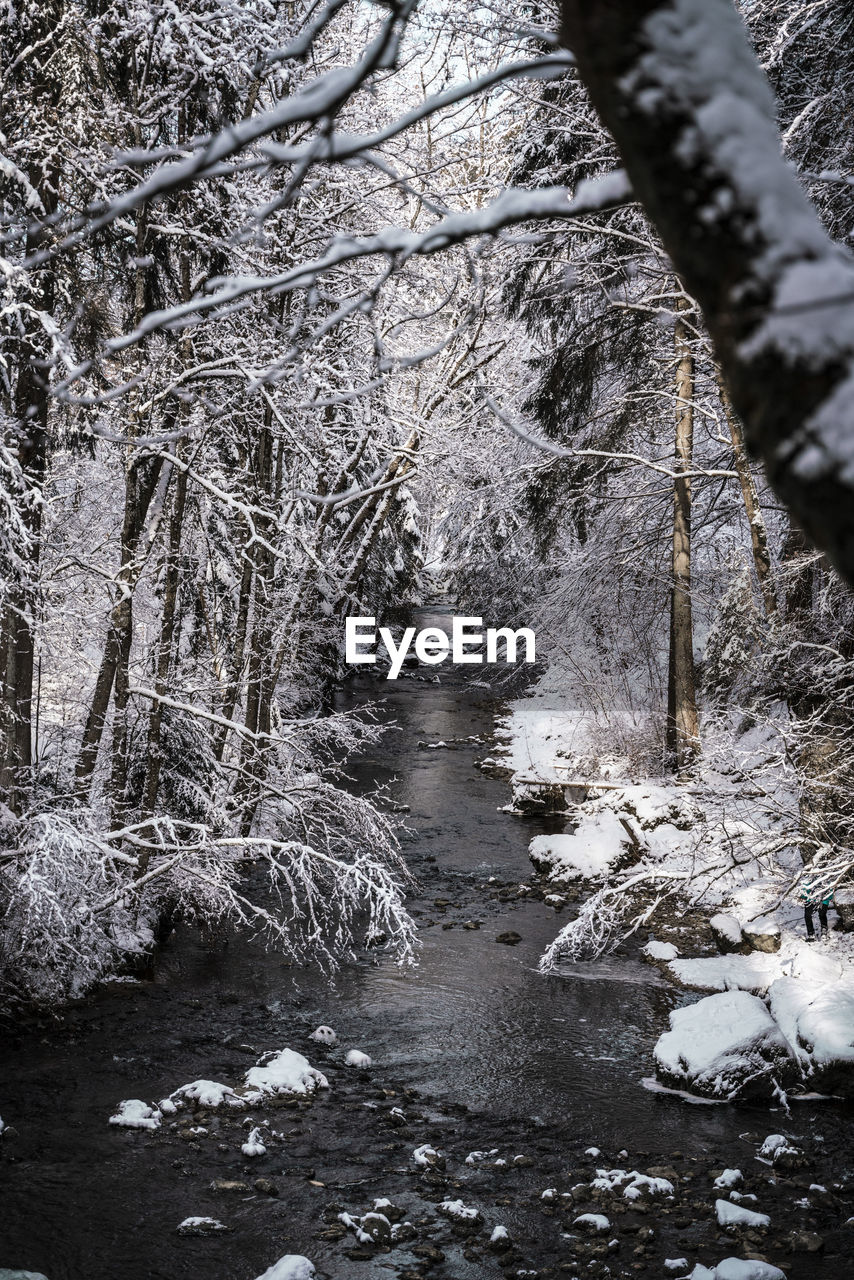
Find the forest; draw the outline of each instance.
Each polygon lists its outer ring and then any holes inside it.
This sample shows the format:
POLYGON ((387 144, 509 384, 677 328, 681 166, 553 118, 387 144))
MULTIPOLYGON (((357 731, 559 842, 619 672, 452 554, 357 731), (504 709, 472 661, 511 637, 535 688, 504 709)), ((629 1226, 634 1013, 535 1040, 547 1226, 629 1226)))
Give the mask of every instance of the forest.
MULTIPOLYGON (((11 1051, 0 1077, 0 1171, 14 1231, 0 1246, 0 1276, 130 1277, 208 1274, 274 1280, 366 1276, 386 1252, 400 1277, 580 1274, 738 1280, 854 1275, 854 1170, 847 1140, 854 1071, 854 175, 854 12, 839 0, 126 0, 7 0, 0 12, 0 1030, 11 1051), (165 1164, 158 1142, 183 1140, 210 1185, 245 1185, 223 1154, 275 1176, 287 1145, 274 1104, 314 1108, 331 1129, 340 1076, 353 1150, 378 1139, 356 1109, 386 1107, 390 1137, 408 1144, 435 1232, 408 1202, 327 1211, 293 1199, 294 1222, 223 1224, 208 1202, 176 1224, 177 1183, 142 1201, 170 1238, 140 1252, 129 1229, 135 1186, 165 1164), (121 1170, 125 1198, 101 1222, 98 1195, 53 1206, 51 1242, 27 1249, 26 1199, 97 1114, 91 1157, 121 1170), (540 1114, 576 1144, 574 1183, 544 1148, 504 1223, 489 1216, 509 1160, 525 1161, 540 1114), (449 1138, 407 1118, 436 1104, 482 1115, 458 1181, 449 1138), (249 1064, 227 1055, 253 1045, 260 1060, 233 1089, 198 1057, 206 1035, 232 1076, 249 1064), (711 1208, 701 1213, 672 1151, 705 1162, 711 1208), (659 1199, 684 1237, 619 1218, 659 1199), (170 1000, 198 1038, 169 1059, 170 1000), (151 1044, 147 1070, 110 1067, 139 1036, 151 1044), (60 1062, 87 1093, 57 1112, 60 1062), (737 1169, 734 1147, 755 1129, 758 1166, 737 1169), (522 1200, 564 1227, 547 1246, 522 1200), (643 991, 623 1036, 627 982, 643 991), (100 1248, 84 1261, 80 1216, 100 1248), (578 1049, 553 1025, 577 1019, 578 1049), (466 1208, 475 1174, 485 1200, 466 1208)), ((336 1186, 317 1137, 293 1158, 312 1187, 336 1186)))

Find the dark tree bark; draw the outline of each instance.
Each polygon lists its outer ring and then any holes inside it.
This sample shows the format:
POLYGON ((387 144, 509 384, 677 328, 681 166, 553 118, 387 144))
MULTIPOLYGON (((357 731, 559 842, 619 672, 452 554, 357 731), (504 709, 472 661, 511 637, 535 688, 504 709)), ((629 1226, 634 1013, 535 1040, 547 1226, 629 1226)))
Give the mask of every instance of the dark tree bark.
MULTIPOLYGON (((675 468, 672 546, 672 566, 668 708, 666 744, 673 765, 680 774, 689 769, 699 750, 699 730, 695 686, 691 584, 691 479, 677 473, 690 471, 693 457, 693 413, 694 363, 685 321, 677 316, 674 336, 677 360, 676 381, 675 468)), ((685 309, 685 300, 680 300, 680 311, 685 309)))
POLYGON ((686 289, 700 304, 751 451, 763 461, 769 481, 811 540, 825 551, 846 579, 854 584, 854 428, 848 430, 854 387, 854 267, 846 253, 827 238, 813 209, 780 152, 773 99, 731 0, 561 0, 562 38, 576 56, 579 71, 604 122, 614 136, 636 195, 656 227, 686 289))
MULTIPOLYGON (((14 813, 22 809, 31 779, 33 760, 33 706, 35 659, 35 624, 39 606, 38 588, 42 527, 42 495, 48 462, 50 393, 48 383, 48 353, 37 323, 30 321, 20 342, 17 381, 14 390, 13 435, 8 441, 11 451, 17 454, 22 480, 31 496, 21 515, 30 541, 21 550, 23 565, 15 572, 0 625, 0 673, 2 677, 2 695, 0 699, 0 791, 14 813)), ((48 219, 56 211, 59 179, 55 165, 34 165, 30 177, 48 219)), ((55 305, 56 285, 51 264, 33 274, 32 308, 50 315, 55 305)), ((38 253, 47 244, 48 234, 43 224, 35 223, 25 241, 27 257, 38 253)), ((55 99, 56 89, 48 84, 41 90, 55 99)))

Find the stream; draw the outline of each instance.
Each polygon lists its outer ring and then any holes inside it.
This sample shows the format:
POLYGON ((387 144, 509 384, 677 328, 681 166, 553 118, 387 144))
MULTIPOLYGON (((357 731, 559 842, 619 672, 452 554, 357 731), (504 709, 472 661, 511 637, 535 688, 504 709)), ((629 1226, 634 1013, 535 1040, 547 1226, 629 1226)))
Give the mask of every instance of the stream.
MULTIPOLYGON (((283 964, 281 956, 240 935, 211 941, 185 925, 171 934, 146 981, 110 985, 67 1010, 60 1021, 3 1029, 0 1114, 12 1130, 0 1140, 0 1265, 42 1271, 50 1280, 253 1279, 285 1252, 306 1253, 324 1276, 480 1277, 524 1272, 544 1276, 572 1270, 557 1220, 542 1216, 541 1190, 576 1178, 593 1143, 607 1167, 635 1168, 692 1161, 697 1170, 755 1161, 745 1132, 810 1134, 830 1159, 850 1161, 837 1108, 804 1103, 791 1120, 766 1108, 695 1105, 645 1089, 654 1041, 666 1026, 668 1010, 688 999, 639 958, 637 941, 613 956, 546 979, 535 971, 538 957, 567 918, 535 896, 517 895, 519 883, 532 883, 527 842, 559 820, 508 815, 508 786, 474 767, 490 750, 497 701, 480 667, 406 669, 395 683, 361 672, 338 696, 342 709, 382 698, 381 716, 394 727, 348 770, 357 790, 385 783, 404 813, 403 853, 418 882, 410 901, 421 940, 417 968, 401 969, 377 953, 364 953, 334 977, 283 964), (250 1164, 240 1153, 243 1117, 203 1116, 200 1134, 176 1124, 150 1134, 111 1127, 106 1123, 122 1098, 156 1100, 197 1077, 236 1084, 261 1053, 287 1045, 303 1054, 330 1078, 330 1091, 274 1110, 267 1154, 250 1164), (360 1251, 337 1223, 338 1209, 363 1211, 380 1195, 392 1196, 414 1223, 428 1251, 360 1251), (478 1200, 507 1225, 519 1249, 499 1258, 430 1215, 431 1203, 449 1194, 478 1200), (428 1140, 449 1153, 445 1182, 421 1178, 408 1157, 428 1140), (463 1163, 474 1148, 527 1157, 509 1173, 463 1163), (210 1215, 230 1228, 211 1237, 179 1237, 176 1226, 191 1215, 210 1215), (340 1046, 330 1051, 307 1038, 320 1022, 336 1028, 340 1046), (375 1062, 369 1072, 347 1070, 342 1057, 355 1046, 375 1062), (244 1180, 243 1193, 213 1189, 216 1180, 244 1180), (497 935, 511 930, 522 936, 517 946, 496 943, 497 935), (436 750, 418 744, 481 739, 436 750), (405 1122, 392 1124, 391 1106, 405 1111, 405 1122)), ((621 1252, 610 1273, 600 1258, 587 1274, 659 1275, 663 1255, 696 1258, 715 1233, 675 1215, 673 1242, 621 1252)), ((827 1262, 795 1254, 790 1276, 850 1276, 830 1248, 827 1262)), ((422 610, 419 625, 444 625, 448 615, 422 610)))

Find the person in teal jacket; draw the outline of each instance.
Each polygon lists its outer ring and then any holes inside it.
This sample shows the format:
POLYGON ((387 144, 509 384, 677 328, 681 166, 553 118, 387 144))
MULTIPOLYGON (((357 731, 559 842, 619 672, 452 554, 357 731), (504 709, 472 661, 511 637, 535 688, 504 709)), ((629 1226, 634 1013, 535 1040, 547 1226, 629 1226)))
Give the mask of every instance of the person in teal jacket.
POLYGON ((829 907, 833 906, 834 891, 815 886, 812 881, 804 881, 800 893, 800 898, 804 905, 804 915, 808 941, 815 941, 814 914, 817 908, 818 913, 820 933, 821 938, 826 938, 828 933, 828 925, 827 914, 829 907))

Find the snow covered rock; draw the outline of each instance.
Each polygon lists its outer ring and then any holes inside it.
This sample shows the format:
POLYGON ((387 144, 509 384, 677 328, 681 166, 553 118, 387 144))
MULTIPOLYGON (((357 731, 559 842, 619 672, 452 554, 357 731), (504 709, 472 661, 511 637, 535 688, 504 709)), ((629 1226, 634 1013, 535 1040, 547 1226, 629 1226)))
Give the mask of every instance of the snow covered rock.
POLYGON ((43 1273, 37 1273, 25 1270, 0 1268, 0 1280, 47 1280, 43 1273))
POLYGON ((854 930, 854 889, 841 888, 836 890, 834 897, 834 903, 843 929, 846 933, 854 930))
POLYGON ((712 1271, 702 1268, 691 1273, 692 1280, 729 1280, 786 1280, 785 1273, 777 1267, 764 1261, 731 1257, 721 1261, 712 1271))
POLYGON ((708 1097, 726 1099, 772 1093, 775 1080, 792 1075, 794 1064, 788 1042, 763 1002, 757 997, 741 991, 729 991, 707 997, 692 1005, 674 1010, 670 1015, 670 1030, 661 1036, 654 1050, 657 1076, 662 1083, 708 1097))
POLYGON ((594 1234, 601 1234, 609 1231, 611 1226, 610 1221, 606 1215, 602 1214, 589 1213, 585 1213, 576 1217, 573 1221, 573 1225, 584 1231, 594 1234))
POLYGON ((489 1248, 495 1252, 503 1252, 511 1248, 512 1241, 507 1228, 500 1224, 495 1226, 490 1236, 489 1243, 489 1248))
POLYGON ((314 1041, 331 1047, 337 1044, 337 1033, 330 1027, 325 1025, 321 1025, 312 1033, 309 1038, 314 1041))
POLYGON ((608 1192, 633 1202, 643 1198, 651 1198, 659 1195, 672 1196, 674 1192, 673 1182, 665 1178, 643 1174, 635 1170, 629 1171, 618 1169, 596 1169, 596 1176, 590 1184, 594 1190, 608 1192))
POLYGON ((426 1169, 429 1168, 435 1168, 444 1169, 446 1163, 444 1153, 436 1149, 429 1144, 424 1144, 413 1150, 413 1159, 417 1167, 426 1169))
POLYGON ((231 1230, 225 1224, 213 1218, 200 1216, 192 1216, 183 1220, 176 1229, 178 1234, 182 1236, 209 1236, 231 1230))
POLYGON ((147 1130, 156 1130, 161 1124, 161 1115, 160 1111, 137 1099, 121 1101, 117 1113, 109 1118, 110 1125, 134 1129, 147 1130))
POLYGON ((308 1095, 320 1088, 325 1089, 329 1087, 326 1077, 310 1065, 306 1058, 288 1047, 271 1056, 263 1065, 254 1066, 245 1076, 245 1083, 249 1091, 246 1096, 255 1102, 266 1096, 287 1095, 308 1095))
POLYGON ((744 946, 741 924, 734 916, 723 913, 718 913, 710 919, 709 923, 716 945, 723 954, 740 951, 744 946))
POLYGON ((770 1219, 767 1214, 758 1213, 728 1200, 717 1199, 715 1203, 716 1217, 719 1225, 727 1229, 736 1227, 767 1228, 770 1224, 770 1219))
POLYGON ((309 1259, 301 1255, 293 1255, 289 1254, 282 1257, 255 1280, 313 1280, 316 1274, 314 1266, 309 1259))
POLYGON ((730 1168, 726 1168, 714 1181, 713 1185, 715 1189, 722 1190, 727 1190, 740 1185, 743 1181, 743 1175, 740 1169, 730 1168))
POLYGON ((797 1167, 803 1163, 803 1153, 791 1143, 785 1135, 779 1134, 770 1134, 764 1140, 757 1152, 758 1158, 784 1169, 797 1167))
POLYGON ((360 1222, 361 1231, 375 1244, 384 1244, 391 1239, 392 1226, 388 1217, 383 1213, 376 1211, 370 1211, 361 1217, 360 1222))
POLYGON ((650 940, 642 949, 642 953, 649 959, 655 961, 671 961, 677 959, 679 955, 678 949, 674 944, 655 940, 650 940))
POLYGON ((617 814, 609 810, 583 816, 573 833, 536 836, 529 844, 529 856, 536 869, 556 880, 605 878, 611 870, 630 861, 634 846, 630 836, 617 814))
POLYGON ((474 1207, 468 1206, 460 1199, 442 1201, 437 1207, 437 1212, 442 1216, 450 1220, 458 1231, 466 1233, 478 1230, 482 1224, 482 1214, 474 1207))
POLYGON ((358 1050, 352 1049, 346 1054, 345 1061, 346 1066, 363 1069, 370 1068, 373 1064, 372 1060, 370 1056, 358 1050))
POLYGON ((795 1053, 810 1087, 822 1092, 848 1097, 854 1096, 854 982, 835 982, 816 987, 814 983, 793 978, 781 978, 772 985, 769 993, 771 1012, 795 1053))
POLYGON ((772 953, 779 952, 781 945, 781 930, 779 924, 772 920, 766 919, 759 919, 749 922, 742 926, 742 934, 744 939, 754 951, 772 953))
POLYGON ((169 1099, 172 1103, 185 1102, 197 1107, 208 1109, 217 1109, 224 1106, 240 1109, 245 1108, 246 1102, 229 1086, 211 1080, 196 1080, 180 1087, 171 1094, 169 1099))
POLYGON ((793 958, 788 972, 780 975, 796 978, 811 982, 814 985, 838 982, 843 976, 843 968, 838 958, 812 946, 804 945, 793 958))
POLYGON ((465 1159, 465 1164, 472 1166, 498 1155, 498 1147, 490 1150, 478 1150, 470 1152, 465 1159))

